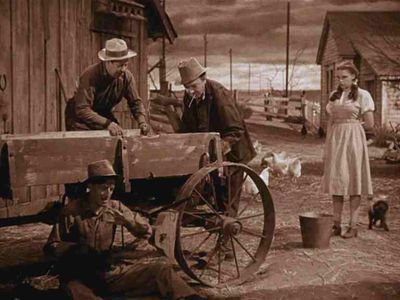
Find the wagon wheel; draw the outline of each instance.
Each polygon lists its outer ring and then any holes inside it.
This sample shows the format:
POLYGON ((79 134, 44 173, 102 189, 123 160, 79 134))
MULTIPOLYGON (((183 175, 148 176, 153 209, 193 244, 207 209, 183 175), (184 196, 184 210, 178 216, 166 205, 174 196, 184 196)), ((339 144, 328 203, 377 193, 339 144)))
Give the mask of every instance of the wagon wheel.
POLYGON ((183 271, 193 279, 209 286, 217 286, 239 284, 249 279, 259 268, 264 261, 272 241, 275 224, 275 216, 273 202, 267 187, 259 176, 245 165, 234 163, 225 162, 221 165, 211 165, 203 168, 189 178, 177 195, 177 203, 181 203, 178 208, 179 214, 176 239, 175 256, 183 271), (239 190, 234 190, 236 179, 240 188, 248 178, 252 179, 258 190, 258 193, 248 194, 239 190), (226 206, 220 205, 225 194, 226 206), (225 176, 218 176, 222 169, 225 176), (239 205, 235 205, 235 199, 239 199, 239 205))

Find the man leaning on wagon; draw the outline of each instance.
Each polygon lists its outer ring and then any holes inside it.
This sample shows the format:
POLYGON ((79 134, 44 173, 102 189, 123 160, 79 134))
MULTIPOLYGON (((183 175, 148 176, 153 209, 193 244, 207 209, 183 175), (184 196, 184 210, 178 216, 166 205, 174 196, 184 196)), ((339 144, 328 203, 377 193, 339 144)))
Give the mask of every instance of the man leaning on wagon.
POLYGON ((122 135, 122 129, 112 112, 113 108, 124 98, 127 100, 130 110, 133 116, 138 123, 143 135, 149 133, 149 127, 145 119, 145 111, 141 100, 138 94, 134 77, 131 72, 127 69, 129 59, 137 55, 137 53, 129 49, 125 41, 121 39, 114 38, 106 41, 105 48, 98 52, 98 56, 101 61, 90 66, 81 74, 77 91, 73 98, 68 101, 66 109, 66 128, 68 131, 85 130, 97 130, 108 129, 111 135, 122 135))
MULTIPOLYGON (((232 97, 231 92, 218 82, 207 78, 206 75, 207 68, 202 67, 194 57, 179 63, 178 67, 181 78, 181 82, 185 88, 181 132, 219 132, 222 140, 222 149, 225 159, 231 162, 247 163, 255 157, 256 153, 252 144, 245 124, 240 112, 237 104, 232 97)), ((233 214, 237 213, 239 202, 240 192, 235 192, 240 189, 243 178, 243 172, 239 171, 231 175, 232 195, 238 195, 233 204, 233 214)))

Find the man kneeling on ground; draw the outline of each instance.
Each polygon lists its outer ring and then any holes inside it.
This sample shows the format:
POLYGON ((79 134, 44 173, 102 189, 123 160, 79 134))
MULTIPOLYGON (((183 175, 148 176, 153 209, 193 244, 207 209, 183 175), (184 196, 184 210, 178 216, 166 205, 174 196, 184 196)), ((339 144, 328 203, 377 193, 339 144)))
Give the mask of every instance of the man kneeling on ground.
POLYGON ((104 294, 116 294, 127 293, 131 295, 143 295, 157 292, 163 297, 170 299, 202 299, 187 283, 176 274, 171 265, 165 257, 160 257, 154 247, 148 245, 146 249, 151 248, 144 256, 128 259, 118 259, 115 251, 109 256, 110 264, 101 265, 99 258, 105 258, 113 247, 116 225, 122 225, 136 238, 147 242, 152 233, 152 229, 147 220, 118 201, 111 199, 115 184, 116 174, 108 160, 101 160, 88 165, 88 176, 87 183, 89 191, 85 197, 71 201, 64 208, 59 221, 53 228, 44 249, 47 254, 60 258, 59 268, 61 285, 67 290, 72 299, 99 299, 104 294))

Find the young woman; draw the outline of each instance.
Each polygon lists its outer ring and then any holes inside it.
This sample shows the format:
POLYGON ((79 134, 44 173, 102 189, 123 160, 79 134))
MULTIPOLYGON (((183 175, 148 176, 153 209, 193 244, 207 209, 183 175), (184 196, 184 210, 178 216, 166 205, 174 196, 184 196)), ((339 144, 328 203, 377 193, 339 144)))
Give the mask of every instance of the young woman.
POLYGON ((358 87, 357 83, 358 71, 353 63, 346 61, 339 64, 336 69, 336 73, 339 84, 336 90, 331 94, 326 109, 329 116, 328 127, 324 157, 324 173, 322 183, 322 192, 332 195, 334 222, 332 234, 337 236, 341 235, 341 218, 343 207, 344 196, 350 196, 350 218, 349 227, 342 237, 347 238, 357 237, 357 224, 361 195, 372 195, 372 187, 368 152, 364 130, 372 129, 374 122, 373 112, 374 108, 374 103, 369 92, 358 87))

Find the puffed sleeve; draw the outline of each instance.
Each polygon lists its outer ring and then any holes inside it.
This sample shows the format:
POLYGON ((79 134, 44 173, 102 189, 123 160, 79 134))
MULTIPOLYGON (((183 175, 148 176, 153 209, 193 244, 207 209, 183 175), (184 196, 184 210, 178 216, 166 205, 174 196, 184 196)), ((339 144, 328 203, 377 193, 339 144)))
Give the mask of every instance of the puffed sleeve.
POLYGON ((369 111, 373 111, 372 112, 376 109, 375 108, 374 102, 369 92, 365 90, 363 90, 361 94, 360 92, 360 104, 361 114, 363 114, 369 111))
POLYGON ((332 91, 329 96, 328 100, 328 104, 326 106, 326 112, 329 114, 333 113, 332 112, 332 106, 334 105, 334 101, 329 100, 330 98, 331 100, 331 98, 336 91, 332 91))
POLYGON ((332 109, 333 101, 329 101, 327 105, 326 106, 326 110, 328 114, 331 114, 332 113, 332 109))

